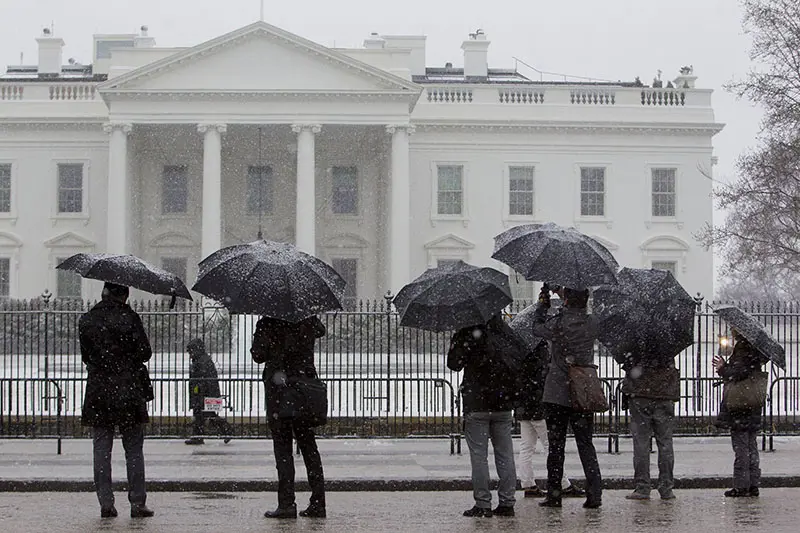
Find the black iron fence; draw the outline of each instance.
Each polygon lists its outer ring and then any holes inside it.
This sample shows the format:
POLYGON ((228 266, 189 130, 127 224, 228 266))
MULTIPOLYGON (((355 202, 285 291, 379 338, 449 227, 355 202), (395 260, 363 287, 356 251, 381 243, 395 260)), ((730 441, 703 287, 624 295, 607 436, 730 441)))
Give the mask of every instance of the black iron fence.
MULTIPOLYGON (((328 334, 318 341, 316 355, 320 376, 328 384, 330 410, 328 424, 319 430, 324 437, 450 437, 452 450, 460 445, 461 411, 459 397, 460 374, 449 371, 445 364, 449 335, 404 328, 387 301, 361 301, 356 310, 323 315, 328 334)), ((203 339, 218 368, 220 388, 226 404, 220 416, 226 418, 233 438, 259 438, 267 435, 265 399, 260 367, 253 363, 248 350, 257 317, 226 314, 225 310, 188 302, 170 310, 166 300, 133 303, 142 317, 155 353, 149 365, 156 397, 149 405, 151 420, 146 433, 151 437, 180 437, 192 434, 192 415, 188 400, 189 360, 184 347, 193 338, 203 339)), ((78 339, 78 320, 92 303, 43 299, 0 302, 0 437, 88 437, 88 430, 79 423, 85 380, 78 339)), ((718 352, 725 325, 698 299, 694 344, 675 359, 681 373, 681 398, 676 409, 679 435, 710 435, 718 432, 713 424, 722 396, 710 359, 718 352)), ((787 349, 787 371, 773 370, 764 420, 764 444, 775 435, 800 433, 800 306, 795 303, 738 303, 742 308, 756 316, 787 349)), ((597 433, 608 436, 609 452, 618 447, 618 436, 628 434, 627 413, 622 409, 619 391, 623 375, 618 364, 599 346, 598 351, 599 372, 606 387, 611 409, 596 419, 597 433)), ((521 303, 507 312, 511 315, 525 305, 521 303)))

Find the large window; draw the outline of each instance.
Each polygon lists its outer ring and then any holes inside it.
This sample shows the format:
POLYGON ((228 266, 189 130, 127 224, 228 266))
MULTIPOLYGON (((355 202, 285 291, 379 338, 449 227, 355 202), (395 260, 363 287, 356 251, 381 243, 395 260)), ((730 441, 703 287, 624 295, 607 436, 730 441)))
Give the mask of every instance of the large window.
POLYGON ((667 271, 671 273, 675 276, 677 275, 677 265, 676 261, 653 261, 650 266, 654 269, 667 271))
POLYGON ((332 167, 332 212, 335 214, 342 214, 353 215, 358 214, 359 203, 358 176, 356 167, 332 167))
POLYGON ((0 164, 0 213, 10 213, 11 211, 12 194, 11 179, 11 172, 12 168, 11 164, 0 164))
POLYGON ((674 217, 676 212, 675 208, 676 204, 676 170, 671 168, 656 168, 652 170, 652 217, 674 217))
POLYGON ((168 165, 163 167, 162 184, 162 214, 181 214, 187 212, 188 202, 188 171, 186 166, 180 165, 168 165))
POLYGON ((83 203, 83 172, 84 168, 83 164, 77 163, 71 163, 67 164, 58 164, 58 213, 82 213, 84 208, 83 203))
POLYGON ((461 262, 461 260, 457 259, 437 259, 436 264, 437 267, 450 267, 455 265, 461 262))
POLYGON ((332 258, 331 266, 336 270, 346 283, 344 294, 344 299, 343 303, 346 310, 355 310, 357 304, 358 260, 353 258, 332 258))
MULTIPOLYGON (((56 297, 63 299, 82 299, 82 280, 80 275, 71 271, 57 269, 56 272, 56 297)), ((67 259, 65 258, 57 258, 56 263, 59 264, 67 259)))
POLYGON ((580 212, 581 216, 605 216, 605 168, 599 167, 585 167, 581 169, 581 183, 580 212))
POLYGON ((247 210, 249 214, 254 215, 260 214, 265 215, 272 214, 274 206, 274 185, 272 168, 269 166, 250 166, 248 169, 247 194, 247 210))
POLYGON ((163 257, 161 260, 161 265, 163 269, 175 275, 185 282, 187 278, 187 264, 188 262, 186 257, 163 257))
POLYGON ((514 216, 532 216, 534 213, 534 167, 526 166, 511 166, 509 169, 509 215, 514 216))
POLYGON ((10 274, 11 262, 9 258, 5 257, 0 257, 0 299, 4 299, 10 297, 10 274))
POLYGON ((437 213, 440 215, 463 215, 463 166, 455 165, 441 165, 437 167, 437 213))

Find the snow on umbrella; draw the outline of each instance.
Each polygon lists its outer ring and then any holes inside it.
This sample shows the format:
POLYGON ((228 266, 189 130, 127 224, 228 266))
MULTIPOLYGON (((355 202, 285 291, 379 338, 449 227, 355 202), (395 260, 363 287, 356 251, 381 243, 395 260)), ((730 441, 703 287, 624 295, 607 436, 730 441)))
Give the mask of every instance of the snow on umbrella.
POLYGON ((399 291, 393 302, 401 316, 400 325, 438 332, 450 331, 485 323, 513 301, 507 275, 491 268, 481 268, 459 261, 454 263, 428 270, 399 291))
POLYGON ((576 289, 615 283, 618 265, 612 254, 600 243, 572 228, 565 228, 553 223, 531 224, 516 226, 496 236, 493 258, 506 264, 529 280, 545 281, 576 289))
POLYGON ((296 323, 318 313, 342 309, 342 300, 346 283, 332 267, 315 257, 302 252, 290 244, 262 240, 224 248, 210 255, 199 264, 199 274, 193 290, 220 302, 232 313, 256 314, 296 323))
POLYGON ((750 342, 753 347, 757 350, 766 358, 785 370, 785 349, 764 327, 756 318, 733 305, 723 305, 714 308, 714 313, 727 322, 746 339, 750 342))
POLYGON ((177 276, 163 269, 154 266, 132 255, 120 255, 100 253, 79 253, 68 258, 59 264, 56 268, 75 272, 85 278, 114 283, 138 289, 153 294, 174 296, 192 300, 191 294, 182 280, 177 276))
POLYGON ((681 351, 693 343, 695 302, 669 271, 665 270, 622 268, 617 276, 618 284, 598 287, 593 292, 593 313, 599 321, 599 341, 615 355, 621 356, 632 351, 640 352, 646 359, 655 359, 654 363, 669 362, 681 351))

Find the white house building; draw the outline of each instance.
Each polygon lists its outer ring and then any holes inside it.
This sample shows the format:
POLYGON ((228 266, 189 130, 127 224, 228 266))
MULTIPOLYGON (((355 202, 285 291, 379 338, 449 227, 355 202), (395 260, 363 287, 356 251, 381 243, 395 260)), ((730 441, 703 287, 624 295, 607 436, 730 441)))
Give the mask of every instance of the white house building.
MULTIPOLYGON (((92 65, 63 60, 64 41, 46 30, 38 39, 39 57, 36 65, 10 66, 0 78, 0 297, 33 298, 48 289, 58 297, 98 297, 99 286, 53 269, 60 259, 81 251, 133 253, 193 281, 199 260, 223 246, 265 238, 291 242, 331 263, 349 281, 349 297, 375 297, 394 291, 429 267, 454 259, 506 268, 490 259, 494 235, 515 224, 550 221, 577 228, 603 242, 623 265, 670 269, 689 291, 711 292, 713 255, 699 246, 692 235, 712 218, 712 138, 723 126, 715 122, 710 90, 697 88, 690 67, 664 87, 647 87, 638 82, 581 84, 534 81, 515 71, 487 67, 488 39, 478 31, 461 44, 464 68, 426 66, 425 36, 370 36, 359 49, 330 49, 260 21, 191 48, 158 48, 144 27, 139 35, 95 35, 92 65)), ((519 297, 533 297, 531 285, 512 275, 512 286, 519 297)))

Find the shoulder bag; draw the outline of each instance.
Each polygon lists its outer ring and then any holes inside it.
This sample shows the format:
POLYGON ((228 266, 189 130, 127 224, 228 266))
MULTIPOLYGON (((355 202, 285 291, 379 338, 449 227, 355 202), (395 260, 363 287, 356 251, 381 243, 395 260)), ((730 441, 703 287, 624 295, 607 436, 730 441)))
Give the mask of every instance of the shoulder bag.
POLYGON ((604 392, 602 383, 598 377, 596 365, 581 366, 577 365, 569 365, 568 370, 568 377, 570 400, 573 411, 583 413, 602 413, 608 411, 609 407, 609 402, 604 392))
POLYGON ((746 410, 763 407, 766 401, 768 382, 768 373, 761 371, 750 373, 745 379, 726 383, 724 393, 726 406, 730 410, 746 410))

